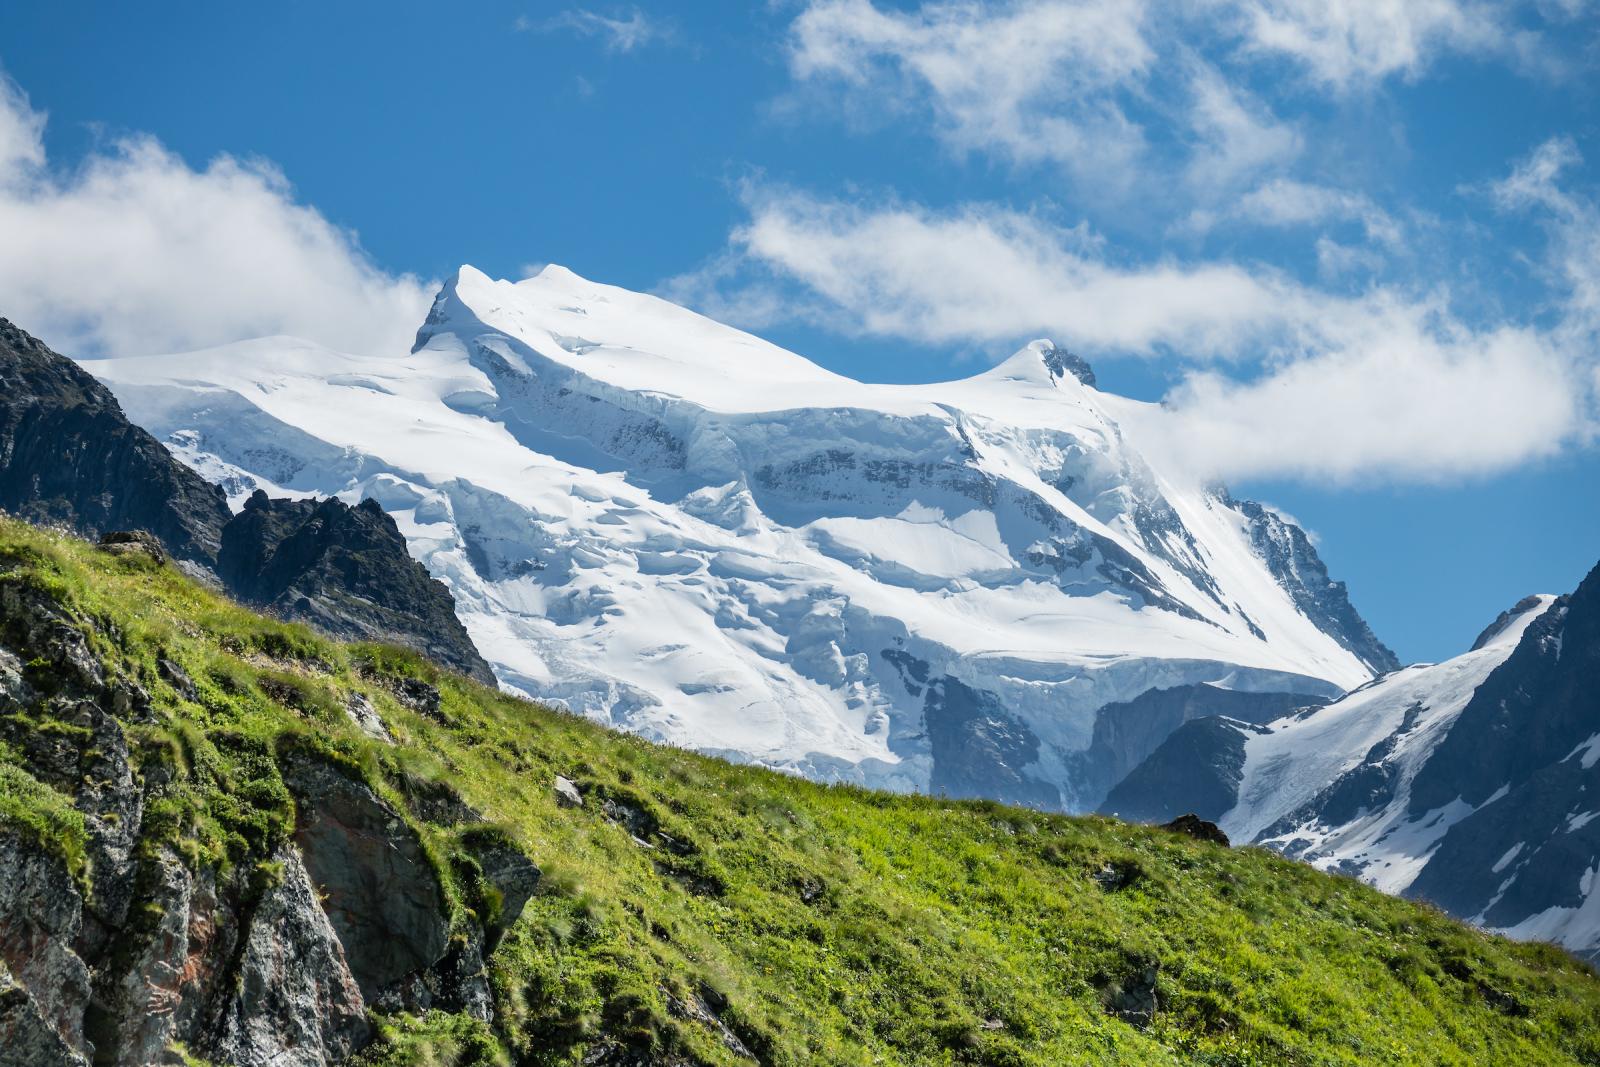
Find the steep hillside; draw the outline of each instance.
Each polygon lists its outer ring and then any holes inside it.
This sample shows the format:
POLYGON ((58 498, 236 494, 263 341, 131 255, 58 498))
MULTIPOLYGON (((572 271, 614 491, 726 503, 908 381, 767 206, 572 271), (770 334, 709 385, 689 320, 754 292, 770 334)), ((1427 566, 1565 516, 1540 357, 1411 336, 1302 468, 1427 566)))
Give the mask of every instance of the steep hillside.
POLYGON ((1569 596, 1530 596, 1497 619, 1467 653, 1442 663, 1416 665, 1396 671, 1324 708, 1309 709, 1261 726, 1222 717, 1187 722, 1112 790, 1103 807, 1129 818, 1158 821, 1190 809, 1217 821, 1237 840, 1257 842, 1392 891, 1433 901, 1452 913, 1518 936, 1550 938, 1590 957, 1600 952, 1600 896, 1594 892, 1594 872, 1600 864, 1600 784, 1600 567, 1569 596))
POLYGON ((1070 811, 1094 805, 1109 784, 1081 774, 1099 709, 1160 687, 1281 693, 1290 705, 1331 698, 1398 664, 1355 612, 1301 530, 1272 510, 1199 483, 1140 450, 1140 428, 1151 407, 1098 390, 1086 362, 1044 340, 967 381, 915 386, 868 385, 829 372, 800 356, 656 298, 589 281, 554 265, 515 285, 464 267, 441 291, 411 351, 355 357, 291 338, 265 338, 206 352, 92 363, 140 423, 240 500, 252 490, 375 498, 396 517, 414 555, 451 586, 468 629, 504 685, 645 736, 836 781, 995 798, 1070 811))
POLYGON ((831 787, 645 742, 439 672, 413 654, 378 646, 344 646, 233 606, 139 552, 110 554, 12 520, 0 520, 0 1035, 0 1063, 61 1064, 168 1062, 306 1065, 350 1057, 360 1064, 838 1064, 1556 1064, 1600 1062, 1600 980, 1560 951, 1483 935, 1422 907, 1258 850, 1229 850, 1158 829, 967 802, 831 787))

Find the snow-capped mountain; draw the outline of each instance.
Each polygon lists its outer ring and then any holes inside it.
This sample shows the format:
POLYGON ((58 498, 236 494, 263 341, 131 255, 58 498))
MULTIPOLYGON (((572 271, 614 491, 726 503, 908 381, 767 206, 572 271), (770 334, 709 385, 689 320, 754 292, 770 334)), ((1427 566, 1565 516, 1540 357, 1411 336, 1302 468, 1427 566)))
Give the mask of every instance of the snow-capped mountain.
POLYGON ((1600 860, 1600 573, 1598 566, 1571 596, 1530 596, 1505 613, 1461 657, 1397 670, 1325 707, 1310 708, 1261 725, 1223 716, 1192 720, 1171 733, 1149 758, 1109 792, 1103 808, 1133 818, 1154 820, 1191 810, 1216 821, 1236 841, 1256 842, 1328 869, 1352 874, 1386 891, 1428 899, 1459 916, 1515 936, 1556 941, 1591 957, 1600 956, 1600 895, 1593 891, 1600 860))
POLYGON ((281 336, 200 352, 86 364, 115 390, 129 414, 241 502, 252 490, 374 498, 395 516, 416 557, 451 587, 470 633, 504 685, 647 736, 824 778, 1079 809, 1094 805, 1108 783, 1086 783, 1078 758, 1093 742, 1098 709, 1163 686, 1332 698, 1397 665, 1329 578, 1305 534, 1277 513, 1152 464, 1136 440, 1150 406, 1098 391, 1088 365, 1046 341, 1033 342, 1001 365, 964 381, 920 386, 866 385, 660 299, 585 280, 554 265, 515 285, 465 267, 440 293, 410 352, 357 357, 281 336))

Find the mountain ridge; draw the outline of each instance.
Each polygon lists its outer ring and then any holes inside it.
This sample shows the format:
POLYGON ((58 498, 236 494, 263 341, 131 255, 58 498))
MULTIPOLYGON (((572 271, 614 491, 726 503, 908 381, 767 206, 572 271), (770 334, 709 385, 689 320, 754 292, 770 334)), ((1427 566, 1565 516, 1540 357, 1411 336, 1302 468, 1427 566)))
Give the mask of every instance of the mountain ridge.
POLYGON ((1072 756, 1090 743, 1096 709, 1156 687, 1199 683, 1331 697, 1393 664, 1302 541, 1266 510, 1252 515, 1209 486, 1154 469, 1132 440, 1147 406, 1096 391, 1088 364, 1044 341, 965 381, 924 386, 867 386, 663 300, 588 281, 556 267, 514 284, 465 268, 440 292, 410 351, 361 358, 279 339, 175 357, 132 358, 92 364, 142 422, 239 499, 252 490, 376 499, 397 518, 415 556, 452 587, 465 622, 503 684, 646 736, 835 780, 928 791, 936 778, 996 775, 1069 811, 1094 802, 1073 779, 1072 756), (941 768, 933 739, 957 705, 997 714, 1014 741, 981 744, 988 767, 941 768))

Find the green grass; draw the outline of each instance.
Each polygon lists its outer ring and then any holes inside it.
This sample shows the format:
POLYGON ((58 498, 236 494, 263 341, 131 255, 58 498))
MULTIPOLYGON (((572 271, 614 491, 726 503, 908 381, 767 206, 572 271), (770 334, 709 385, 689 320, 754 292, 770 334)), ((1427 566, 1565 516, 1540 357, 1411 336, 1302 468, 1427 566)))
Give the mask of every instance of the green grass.
MULTIPOLYGON (((680 1009, 697 996, 766 1064, 1462 1064, 1600 1064, 1600 983, 1588 968, 1549 946, 1517 944, 1472 930, 1433 911, 1255 849, 1228 850, 1110 819, 1061 817, 989 804, 826 787, 610 733, 583 720, 479 687, 393 648, 341 645, 241 610, 167 570, 7 520, 0 521, 0 582, 26 582, 60 597, 83 622, 109 673, 136 678, 155 698, 157 723, 127 727, 139 764, 172 766, 185 788, 146 815, 145 849, 176 843, 191 863, 259 867, 292 826, 293 805, 276 767, 289 748, 312 748, 374 785, 397 806, 442 781, 483 812, 492 829, 416 824, 458 915, 499 906, 471 865, 471 834, 507 834, 545 870, 541 889, 491 959, 497 1025, 446 1016, 380 1018, 380 1040, 361 1057, 365 1064, 574 1064, 601 1034, 695 1063, 740 1064, 717 1031, 680 1009), (1154 966, 1161 1010, 1144 1030, 1107 1012, 1113 989, 1154 966), (408 675, 436 683, 443 693, 442 723, 408 711, 392 697, 392 680, 408 675), (393 748, 368 741, 340 710, 354 689, 370 697, 399 743, 393 748), (602 797, 639 809, 652 849, 600 813, 602 797), (198 701, 185 703, 154 668, 160 655, 178 662, 197 685, 198 701), (573 777, 588 797, 582 810, 557 806, 554 775, 573 777), (1110 865, 1127 884, 1105 889, 1093 875, 1110 865)), ((33 780, 0 749, 0 818, 57 846, 81 870, 82 827, 64 798, 33 780)))

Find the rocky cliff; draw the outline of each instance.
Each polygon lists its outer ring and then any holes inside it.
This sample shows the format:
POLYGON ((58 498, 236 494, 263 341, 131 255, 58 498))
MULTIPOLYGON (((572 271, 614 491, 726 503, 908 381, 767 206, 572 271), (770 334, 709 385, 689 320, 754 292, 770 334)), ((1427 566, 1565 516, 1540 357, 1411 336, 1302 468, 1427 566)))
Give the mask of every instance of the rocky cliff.
POLYGON ((223 492, 173 456, 157 440, 127 419, 114 396, 94 378, 6 320, 0 318, 0 508, 31 520, 67 526, 91 537, 133 529, 151 532, 169 554, 200 572, 215 574, 233 596, 283 617, 308 622, 339 638, 394 642, 423 652, 442 664, 488 683, 494 678, 456 616, 451 592, 410 557, 394 521, 370 500, 355 508, 338 500, 269 500, 263 493, 251 499, 241 516, 232 515, 223 492))

